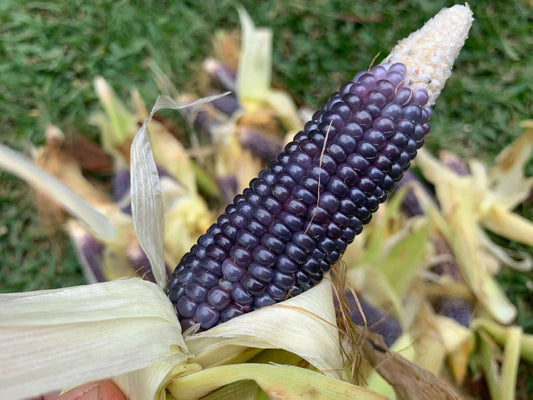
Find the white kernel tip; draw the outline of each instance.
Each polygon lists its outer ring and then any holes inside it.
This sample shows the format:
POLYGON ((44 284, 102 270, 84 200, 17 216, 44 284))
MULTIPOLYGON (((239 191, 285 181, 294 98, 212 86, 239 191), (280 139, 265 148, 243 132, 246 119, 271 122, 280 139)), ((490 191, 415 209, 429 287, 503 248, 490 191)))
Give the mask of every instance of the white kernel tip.
POLYGON ((428 105, 432 106, 435 102, 451 72, 455 60, 464 44, 473 21, 472 12, 467 4, 443 9, 431 19, 427 21, 423 27, 399 42, 381 64, 403 63, 407 68, 406 82, 410 82, 411 89, 422 88, 426 90, 429 96, 428 105))

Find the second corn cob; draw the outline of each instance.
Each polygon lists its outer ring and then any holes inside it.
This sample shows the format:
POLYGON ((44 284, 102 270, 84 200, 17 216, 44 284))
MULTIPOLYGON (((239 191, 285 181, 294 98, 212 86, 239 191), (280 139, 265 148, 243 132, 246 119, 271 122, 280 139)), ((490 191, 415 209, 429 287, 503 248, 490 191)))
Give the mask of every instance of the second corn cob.
POLYGON ((471 21, 471 13, 467 6, 455 6, 440 13, 420 30, 398 44, 383 64, 361 72, 335 92, 277 158, 266 167, 234 201, 180 261, 167 285, 168 296, 175 305, 183 330, 200 323, 200 329, 206 329, 260 307, 268 306, 305 291, 320 281, 370 219, 372 214, 387 197, 410 164, 429 129, 428 121, 432 114, 431 107, 450 73, 451 67, 466 37, 471 21))

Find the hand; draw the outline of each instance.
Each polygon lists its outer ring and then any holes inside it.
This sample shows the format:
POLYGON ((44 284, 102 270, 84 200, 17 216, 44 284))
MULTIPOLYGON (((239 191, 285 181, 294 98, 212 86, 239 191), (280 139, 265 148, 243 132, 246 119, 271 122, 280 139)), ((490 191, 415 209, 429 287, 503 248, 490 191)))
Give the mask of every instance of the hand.
POLYGON ((58 397, 57 400, 126 400, 126 398, 115 383, 110 380, 103 380, 105 381, 100 381, 88 383, 75 388, 58 397))

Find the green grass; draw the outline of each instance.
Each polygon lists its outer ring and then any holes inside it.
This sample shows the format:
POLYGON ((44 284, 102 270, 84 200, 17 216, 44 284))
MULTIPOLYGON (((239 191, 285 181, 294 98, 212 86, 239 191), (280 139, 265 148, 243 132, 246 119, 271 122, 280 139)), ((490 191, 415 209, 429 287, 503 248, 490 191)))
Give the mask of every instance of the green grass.
MULTIPOLYGON (((49 2, 5 0, 0 3, 0 122, 1 141, 26 152, 31 146, 43 144, 45 127, 49 122, 60 126, 67 134, 76 132, 97 139, 97 129, 89 124, 89 116, 99 108, 92 85, 93 78, 103 75, 125 99, 131 88, 138 87, 149 106, 159 93, 148 65, 153 60, 169 75, 178 88, 195 90, 201 62, 211 50, 211 38, 217 30, 238 27, 237 1, 130 2, 102 0, 96 1, 49 2)), ((519 121, 532 117, 533 61, 533 9, 531 2, 514 0, 503 3, 479 1, 472 5, 476 20, 466 45, 457 62, 457 67, 440 99, 432 124, 432 134, 427 143, 431 149, 445 148, 466 157, 473 156, 489 161, 507 144, 520 133, 519 121)), ((242 1, 257 25, 270 26, 274 32, 274 81, 288 89, 299 102, 316 107, 336 88, 360 69, 367 68, 375 56, 384 56, 397 41, 418 27, 441 8, 454 3, 444 1, 356 1, 324 0, 310 3, 300 0, 282 1, 266 2, 242 1)), ((72 250, 61 235, 50 236, 40 225, 29 192, 24 184, 2 172, 1 176, 0 231, 0 291, 9 291, 66 286, 83 281, 72 250)), ((533 318, 527 309, 522 313, 524 326, 533 325, 533 318)), ((532 291, 526 287, 517 301, 527 303, 532 291)), ((503 278, 510 291, 516 282, 512 274, 503 278)), ((532 206, 521 209, 525 215, 533 216, 532 206)), ((528 171, 533 174, 533 163, 529 163, 528 171)))

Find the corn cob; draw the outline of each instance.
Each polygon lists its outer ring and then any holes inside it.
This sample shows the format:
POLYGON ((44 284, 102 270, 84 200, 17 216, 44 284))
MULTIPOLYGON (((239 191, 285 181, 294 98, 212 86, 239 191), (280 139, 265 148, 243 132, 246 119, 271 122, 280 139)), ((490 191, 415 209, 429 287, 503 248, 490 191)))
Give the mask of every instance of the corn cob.
POLYGON ((285 148, 234 201, 180 261, 167 284, 167 293, 174 305, 184 330, 198 323, 204 330, 255 309, 270 305, 299 294, 317 284, 339 258, 394 187, 415 156, 429 130, 428 121, 432 114, 431 106, 448 76, 454 60, 465 39, 471 19, 469 12, 460 16, 463 26, 458 30, 454 20, 450 25, 426 26, 398 44, 383 64, 359 73, 330 98, 285 148), (451 35, 458 39, 453 45, 442 48, 442 35, 451 35))
POLYGON ((364 298, 360 297, 356 300, 354 296, 351 292, 345 292, 345 299, 346 305, 350 312, 350 319, 354 324, 367 327, 370 332, 381 335, 385 343, 390 348, 402 334, 402 328, 399 322, 390 315, 368 303, 364 298))

